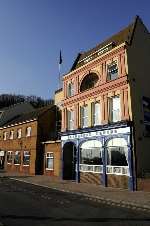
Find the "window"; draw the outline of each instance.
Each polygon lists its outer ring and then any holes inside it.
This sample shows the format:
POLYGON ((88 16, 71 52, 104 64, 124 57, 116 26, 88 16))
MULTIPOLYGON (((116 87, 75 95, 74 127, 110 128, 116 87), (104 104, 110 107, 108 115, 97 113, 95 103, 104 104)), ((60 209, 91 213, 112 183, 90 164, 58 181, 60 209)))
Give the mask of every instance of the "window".
POLYGON ((71 82, 69 82, 67 86, 67 97, 70 97, 74 95, 74 84, 71 82))
POLYGON ((13 152, 12 151, 8 151, 7 154, 7 162, 8 164, 12 164, 13 158, 13 152))
POLYGON ((80 107, 80 114, 81 126, 82 128, 87 127, 88 127, 88 106, 84 106, 80 107))
POLYGON ((118 68, 117 63, 118 62, 114 61, 112 63, 107 66, 107 80, 113 80, 117 78, 118 76, 118 68))
POLYGON ((21 152, 20 151, 16 151, 14 157, 14 164, 18 165, 21 164, 21 152))
POLYGON ((102 173, 103 169, 102 154, 102 145, 100 141, 94 140, 90 140, 83 143, 80 148, 80 171, 93 172, 97 173, 100 172, 102 173))
POLYGON ((109 99, 109 121, 112 122, 116 122, 121 120, 121 116, 120 105, 120 98, 119 96, 115 96, 115 97, 109 99))
POLYGON ((31 129, 32 131, 31 127, 27 127, 26 130, 26 137, 30 137, 31 135, 31 129))
POLYGON ((21 138, 22 132, 21 128, 20 130, 19 128, 17 131, 17 138, 21 138))
POLYGON ((114 138, 110 140, 109 141, 107 145, 107 174, 112 174, 125 175, 129 175, 128 158, 128 149, 126 140, 123 138, 114 138))
POLYGON ((74 111, 69 111, 68 109, 67 114, 67 126, 68 130, 73 130, 74 128, 74 111))
POLYGON ((30 165, 30 151, 24 151, 23 154, 23 165, 28 166, 30 165))
POLYGON ((89 73, 89 74, 85 76, 81 84, 80 88, 80 92, 82 92, 91 88, 95 87, 99 79, 98 75, 95 73, 89 73))
POLYGON ((3 139, 6 140, 7 140, 8 136, 8 132, 4 132, 3 135, 3 139))
POLYGON ((11 129, 9 139, 13 139, 14 137, 14 131, 12 130, 11 129))
POLYGON ((46 169, 51 170, 55 169, 54 168, 54 154, 51 152, 47 153, 46 154, 46 169))
POLYGON ((92 110, 91 108, 92 112, 91 116, 92 114, 92 125, 94 126, 102 124, 101 123, 101 116, 100 107, 100 103, 98 102, 94 103, 92 103, 91 106, 92 110))

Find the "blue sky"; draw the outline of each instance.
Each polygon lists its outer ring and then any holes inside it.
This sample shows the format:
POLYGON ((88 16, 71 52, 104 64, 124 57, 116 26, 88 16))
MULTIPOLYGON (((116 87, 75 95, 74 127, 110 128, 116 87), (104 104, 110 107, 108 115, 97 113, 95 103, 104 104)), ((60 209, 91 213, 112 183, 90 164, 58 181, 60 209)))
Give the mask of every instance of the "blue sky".
POLYGON ((48 0, 0 0, 0 94, 5 93, 11 93, 40 96, 44 98, 49 98, 53 97, 54 92, 58 87, 58 71, 59 51, 62 49, 63 64, 62 69, 62 73, 66 73, 70 68, 78 52, 87 50, 93 47, 108 37, 117 32, 130 23, 138 13, 150 31, 150 1, 146 0, 128 0, 124 1, 118 0, 48 0))

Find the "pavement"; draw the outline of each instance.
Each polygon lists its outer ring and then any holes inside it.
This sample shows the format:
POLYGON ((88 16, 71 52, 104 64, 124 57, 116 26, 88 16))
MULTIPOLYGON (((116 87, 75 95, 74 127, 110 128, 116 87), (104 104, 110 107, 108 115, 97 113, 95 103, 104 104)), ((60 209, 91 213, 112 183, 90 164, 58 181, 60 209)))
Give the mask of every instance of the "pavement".
POLYGON ((116 188, 104 187, 99 185, 84 183, 78 183, 73 181, 63 180, 57 177, 53 177, 42 175, 31 176, 29 175, 22 175, 14 173, 12 173, 0 172, 0 177, 8 177, 14 180, 22 181, 23 182, 32 184, 57 190, 64 192, 81 195, 90 200, 114 206, 124 207, 127 208, 141 211, 148 212, 150 213, 150 192, 138 191, 134 191, 134 192, 122 189, 116 188))

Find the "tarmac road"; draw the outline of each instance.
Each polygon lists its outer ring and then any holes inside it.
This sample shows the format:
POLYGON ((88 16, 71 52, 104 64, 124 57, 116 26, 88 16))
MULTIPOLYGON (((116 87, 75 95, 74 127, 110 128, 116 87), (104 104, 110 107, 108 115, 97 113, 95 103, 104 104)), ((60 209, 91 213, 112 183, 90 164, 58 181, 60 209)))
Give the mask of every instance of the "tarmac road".
POLYGON ((98 225, 103 226, 144 226, 142 225, 150 226, 150 217, 148 213, 137 212, 135 211, 119 207, 110 206, 102 204, 87 200, 83 196, 75 195, 70 194, 50 189, 51 188, 45 188, 17 181, 11 180, 8 178, 0 178, 0 225, 9 226, 63 226, 77 226, 81 225, 85 226, 94 226, 98 225))

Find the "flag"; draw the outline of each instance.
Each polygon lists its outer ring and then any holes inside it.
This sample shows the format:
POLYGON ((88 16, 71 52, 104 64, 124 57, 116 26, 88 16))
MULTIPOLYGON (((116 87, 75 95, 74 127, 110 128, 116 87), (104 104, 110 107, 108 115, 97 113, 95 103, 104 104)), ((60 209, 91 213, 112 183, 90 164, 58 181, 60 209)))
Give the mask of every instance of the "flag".
POLYGON ((59 65, 62 64, 62 56, 61 51, 60 49, 60 54, 59 61, 59 65))

